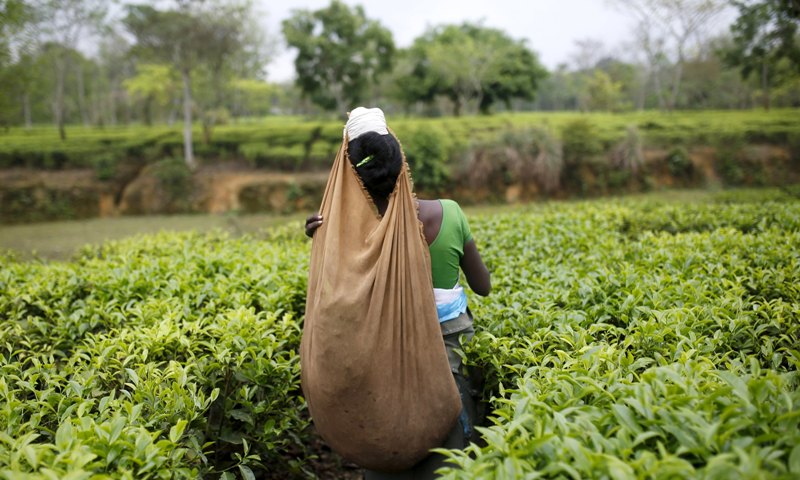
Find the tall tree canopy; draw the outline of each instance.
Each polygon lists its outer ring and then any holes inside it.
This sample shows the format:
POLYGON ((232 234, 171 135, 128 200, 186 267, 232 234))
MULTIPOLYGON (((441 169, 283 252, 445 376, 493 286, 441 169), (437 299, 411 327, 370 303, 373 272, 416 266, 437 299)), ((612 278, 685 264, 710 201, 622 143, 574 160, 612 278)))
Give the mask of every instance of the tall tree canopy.
POLYGON ((303 93, 316 104, 325 109, 336 109, 341 113, 364 99, 369 88, 376 83, 380 75, 392 69, 395 47, 391 32, 376 21, 367 18, 363 7, 358 6, 351 8, 339 0, 335 0, 327 7, 316 11, 296 10, 289 19, 283 21, 282 30, 289 46, 296 48, 298 52, 294 62, 297 75, 297 84, 303 93))
POLYGON ((53 112, 62 140, 66 138, 65 126, 66 116, 66 96, 65 87, 68 75, 74 73, 77 80, 77 94, 78 106, 85 124, 87 116, 84 98, 85 92, 83 71, 79 62, 75 62, 80 40, 84 40, 94 34, 101 33, 106 25, 106 19, 108 11, 108 2, 104 0, 31 0, 29 3, 35 11, 35 27, 38 43, 49 51, 54 74, 53 112))
POLYGON ((24 89, 24 71, 18 67, 20 63, 19 58, 13 58, 26 54, 20 50, 20 46, 16 45, 17 52, 13 52, 15 44, 21 43, 20 33, 24 31, 24 27, 32 21, 34 16, 33 9, 21 0, 0 0, 0 90, 5 94, 0 96, 0 124, 8 121, 5 114, 11 109, 16 99, 14 94, 24 89))
POLYGON ((11 43, 14 36, 31 18, 33 13, 30 7, 21 0, 0 0, 0 67, 8 63, 11 56, 11 43))
POLYGON ((762 0, 757 2, 733 1, 739 11, 739 16, 731 26, 733 37, 733 44, 726 52, 725 59, 730 65, 739 67, 743 77, 747 78, 754 74, 759 75, 761 86, 764 109, 770 108, 770 82, 782 61, 788 63, 789 69, 795 76, 800 70, 800 42, 798 42, 798 28, 800 24, 800 7, 790 0, 762 0))
POLYGON ((196 166, 192 145, 192 76, 199 68, 205 68, 212 72, 212 76, 222 71, 226 63, 238 57, 247 45, 245 27, 249 13, 250 3, 235 3, 206 5, 183 1, 177 8, 169 10, 159 10, 149 5, 129 5, 127 15, 123 21, 126 27, 136 38, 134 50, 144 58, 170 65, 180 73, 183 89, 184 133, 184 156, 186 164, 193 170, 196 166))
POLYGON ((639 45, 649 65, 660 107, 669 110, 674 109, 678 103, 685 66, 690 54, 689 47, 694 43, 703 43, 708 29, 719 16, 726 6, 725 0, 610 0, 621 9, 632 14, 638 21, 635 33, 639 45))
POLYGON ((517 98, 530 100, 534 98, 538 82, 547 75, 545 69, 540 65, 536 56, 523 41, 514 40, 503 31, 469 23, 458 25, 446 25, 431 29, 416 40, 407 53, 411 63, 406 73, 398 78, 404 89, 403 100, 408 103, 419 101, 430 102, 438 95, 445 96, 453 102, 456 115, 460 113, 469 105, 475 105, 482 113, 487 113, 493 103, 500 101, 509 104, 512 99, 517 98))

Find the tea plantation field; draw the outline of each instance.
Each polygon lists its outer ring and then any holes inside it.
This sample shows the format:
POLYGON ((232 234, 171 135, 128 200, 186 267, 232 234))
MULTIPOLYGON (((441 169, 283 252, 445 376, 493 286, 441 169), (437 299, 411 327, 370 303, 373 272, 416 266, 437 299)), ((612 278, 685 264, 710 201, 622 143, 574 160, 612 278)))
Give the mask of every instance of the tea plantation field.
MULTIPOLYGON (((689 201, 635 198, 546 204, 470 217, 473 233, 493 276, 494 292, 487 298, 470 297, 478 334, 463 350, 468 364, 482 367, 488 377, 483 397, 491 407, 480 445, 449 453, 455 467, 444 472, 446 478, 575 478, 641 479, 660 478, 799 478, 800 470, 800 199, 777 191, 731 191, 689 201)), ((22 262, 7 254, 0 261, 0 478, 299 478, 316 475, 318 448, 299 387, 299 346, 304 308, 309 244, 298 224, 236 239, 224 233, 162 233, 85 248, 69 262, 22 262)))

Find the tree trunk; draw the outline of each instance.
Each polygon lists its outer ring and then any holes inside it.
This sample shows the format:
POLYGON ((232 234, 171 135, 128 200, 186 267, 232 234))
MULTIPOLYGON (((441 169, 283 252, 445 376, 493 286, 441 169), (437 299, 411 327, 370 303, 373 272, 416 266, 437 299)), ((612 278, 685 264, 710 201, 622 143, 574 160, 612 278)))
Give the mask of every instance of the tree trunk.
POLYGON ((152 125, 152 118, 151 114, 153 99, 153 95, 148 95, 144 100, 143 110, 144 122, 145 125, 150 126, 152 125))
POLYGON ((28 92, 24 92, 22 97, 23 109, 24 122, 26 131, 32 129, 32 121, 30 100, 30 96, 28 92))
POLYGON ((770 110, 770 94, 768 78, 768 69, 767 62, 763 60, 762 64, 761 81, 763 100, 763 105, 765 110, 768 111, 770 110))
POLYGON ((454 116, 458 117, 461 115, 462 109, 462 104, 460 95, 453 95, 451 98, 453 103, 454 115, 454 116))
POLYGON ((677 63, 675 67, 675 72, 673 78, 672 90, 670 98, 669 107, 670 112, 675 109, 678 99, 682 78, 682 73, 684 61, 684 56, 683 52, 679 48, 679 54, 677 63))
POLYGON ((85 89, 83 71, 81 64, 78 62, 76 69, 78 97, 78 105, 81 117, 82 122, 84 126, 88 126, 90 122, 85 100, 85 89))
POLYGON ((660 110, 666 110, 666 103, 664 98, 664 94, 662 90, 659 68, 655 68, 653 72, 654 86, 660 110))
POLYGON ((648 85, 646 75, 638 74, 639 79, 638 81, 639 85, 639 89, 636 101, 637 103, 637 109, 641 111, 645 109, 647 90, 647 83, 648 85))
POLYGON ((190 72, 185 67, 182 71, 183 87, 184 127, 183 131, 184 149, 184 155, 185 161, 189 169, 193 171, 197 166, 193 155, 192 142, 192 101, 190 85, 190 72))
POLYGON ((56 74, 55 97, 53 106, 54 110, 55 121, 58 129, 60 138, 62 141, 66 140, 65 125, 64 127, 65 120, 64 91, 66 71, 67 70, 66 59, 61 58, 56 60, 56 74))
POLYGON ((116 126, 118 121, 117 118, 117 96, 119 89, 116 81, 112 81, 111 89, 110 94, 108 97, 108 102, 107 106, 109 115, 110 115, 109 120, 112 125, 116 126))

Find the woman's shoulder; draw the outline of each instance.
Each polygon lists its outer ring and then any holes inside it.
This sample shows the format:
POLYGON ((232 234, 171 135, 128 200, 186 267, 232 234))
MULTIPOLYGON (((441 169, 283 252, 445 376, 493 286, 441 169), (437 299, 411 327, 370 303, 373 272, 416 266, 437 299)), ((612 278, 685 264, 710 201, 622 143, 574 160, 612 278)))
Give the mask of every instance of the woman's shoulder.
POLYGON ((420 219, 424 221, 430 219, 434 217, 440 217, 441 213, 442 207, 439 200, 426 200, 418 199, 418 203, 419 207, 418 211, 420 219))
POLYGON ((450 199, 440 199, 436 200, 441 204, 442 211, 447 211, 450 215, 464 216, 463 210, 461 208, 458 202, 454 200, 450 199))
POLYGON ((419 200, 421 205, 424 201, 429 205, 433 204, 438 208, 440 204, 443 207, 456 207, 460 208, 459 204, 455 200, 444 198, 439 199, 425 200, 419 200))

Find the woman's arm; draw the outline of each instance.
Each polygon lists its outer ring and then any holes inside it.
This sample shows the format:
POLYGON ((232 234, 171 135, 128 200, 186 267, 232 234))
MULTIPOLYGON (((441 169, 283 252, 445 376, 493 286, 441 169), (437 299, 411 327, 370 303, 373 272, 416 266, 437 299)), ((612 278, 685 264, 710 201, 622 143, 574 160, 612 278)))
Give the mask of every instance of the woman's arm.
POLYGON ((464 273, 470 287, 477 295, 485 296, 489 294, 491 290, 491 285, 490 274, 487 268, 483 262, 476 245, 472 238, 464 244, 464 253, 461 259, 460 265, 464 273))

